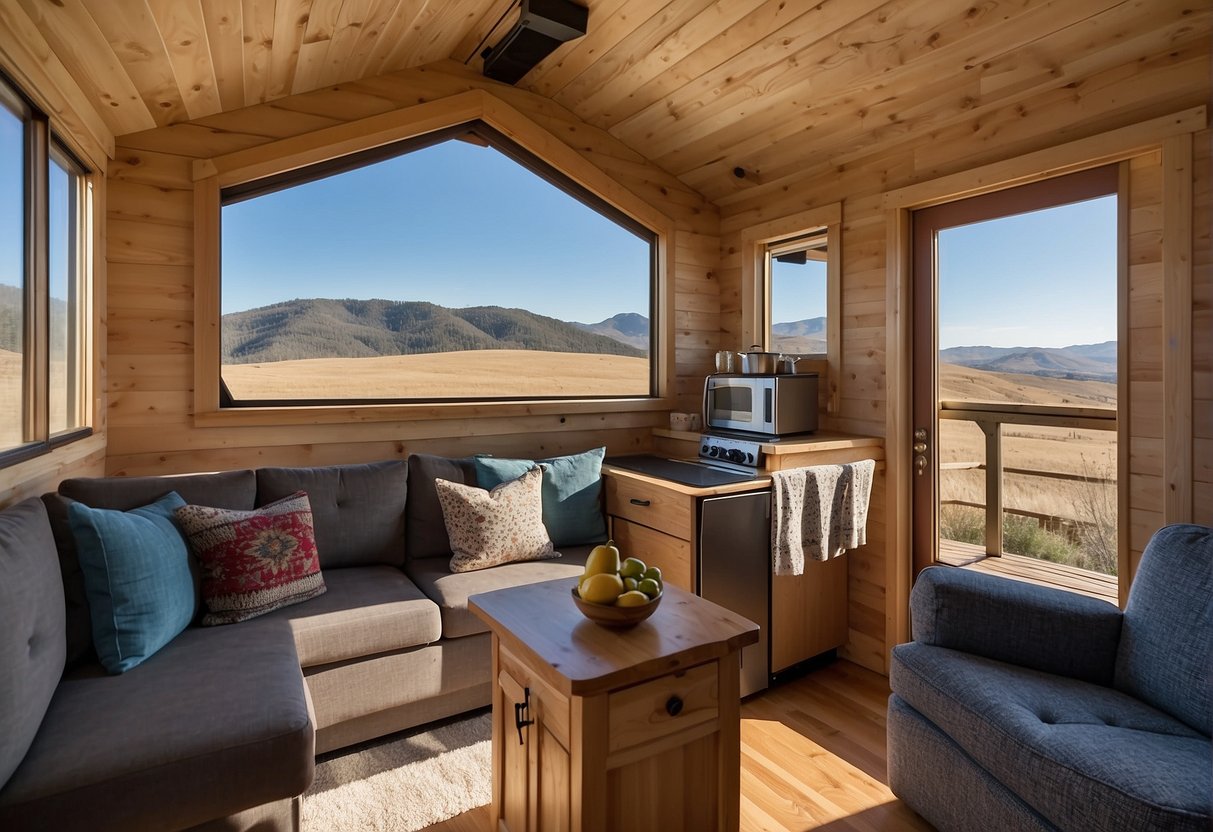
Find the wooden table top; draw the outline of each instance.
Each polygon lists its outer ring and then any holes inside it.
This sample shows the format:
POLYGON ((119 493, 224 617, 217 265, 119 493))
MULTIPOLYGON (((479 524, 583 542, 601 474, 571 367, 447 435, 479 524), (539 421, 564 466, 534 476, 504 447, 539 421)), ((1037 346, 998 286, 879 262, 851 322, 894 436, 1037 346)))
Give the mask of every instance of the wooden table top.
POLYGON ((616 630, 603 627, 582 616, 570 596, 577 578, 565 578, 473 595, 469 600, 469 609, 486 623, 510 650, 524 655, 549 684, 567 695, 589 696, 720 658, 758 640, 759 626, 724 607, 667 584, 661 604, 649 618, 630 629, 616 630))

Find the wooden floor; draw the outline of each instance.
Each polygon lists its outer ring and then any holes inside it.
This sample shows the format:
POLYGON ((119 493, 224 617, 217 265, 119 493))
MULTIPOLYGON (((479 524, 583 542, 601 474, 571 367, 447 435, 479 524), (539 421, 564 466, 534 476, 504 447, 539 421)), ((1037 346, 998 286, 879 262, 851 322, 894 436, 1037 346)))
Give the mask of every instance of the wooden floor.
MULTIPOLYGON (((888 691, 887 678, 840 660, 746 700, 742 707, 741 746, 741 832, 772 832, 814 830, 834 832, 866 832, 933 829, 891 794, 886 785, 885 718, 888 691)), ((483 807, 429 828, 425 832, 489 832, 489 807, 483 807)))
POLYGON ((1049 562, 1036 558, 1007 553, 997 557, 986 556, 984 547, 955 541, 940 539, 939 563, 988 573, 1036 584, 1075 592, 1108 601, 1114 604, 1118 604, 1118 578, 1113 575, 1106 575, 1067 565, 1049 562))

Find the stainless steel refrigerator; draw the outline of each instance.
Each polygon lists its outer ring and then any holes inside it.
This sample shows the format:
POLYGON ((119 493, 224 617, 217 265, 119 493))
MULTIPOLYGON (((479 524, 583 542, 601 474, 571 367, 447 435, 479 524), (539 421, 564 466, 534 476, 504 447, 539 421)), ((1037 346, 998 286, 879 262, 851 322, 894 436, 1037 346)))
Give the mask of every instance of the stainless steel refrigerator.
POLYGON ((743 649, 741 655, 741 695, 745 696, 766 689, 769 681, 769 647, 771 566, 770 547, 770 491, 763 491, 702 498, 699 503, 699 562, 697 580, 700 595, 758 624, 760 628, 760 641, 743 649))

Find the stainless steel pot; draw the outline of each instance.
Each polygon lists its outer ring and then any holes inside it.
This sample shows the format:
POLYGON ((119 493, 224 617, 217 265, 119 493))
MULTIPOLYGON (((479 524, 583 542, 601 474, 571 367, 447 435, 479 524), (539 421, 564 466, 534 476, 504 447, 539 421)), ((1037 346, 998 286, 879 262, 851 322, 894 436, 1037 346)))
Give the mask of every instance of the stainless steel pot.
POLYGON ((775 374, 778 370, 778 353, 761 351, 761 345, 753 345, 749 351, 742 353, 742 374, 775 374))

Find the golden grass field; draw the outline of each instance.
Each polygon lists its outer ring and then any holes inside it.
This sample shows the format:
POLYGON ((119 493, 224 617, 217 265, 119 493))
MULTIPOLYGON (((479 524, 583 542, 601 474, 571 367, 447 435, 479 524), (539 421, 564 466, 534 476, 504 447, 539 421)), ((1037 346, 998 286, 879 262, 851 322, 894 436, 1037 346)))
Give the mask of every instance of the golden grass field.
MULTIPOLYGON (((1116 475, 1116 432, 1008 425, 1003 428, 1003 467, 1039 470, 1114 479, 1116 475)), ((940 376, 940 398, 949 399, 1112 407, 1116 406, 1116 384, 1105 382, 1064 380, 1025 375, 994 373, 943 364, 940 376)), ((1003 500, 1006 507, 1084 520, 1085 503, 1093 496, 1088 489, 1111 490, 1095 496, 1115 498, 1115 486, 1087 484, 1004 473, 1003 500)), ((985 437, 975 423, 941 419, 938 438, 941 463, 985 462, 985 437)), ((985 503, 985 471, 946 470, 940 477, 940 499, 985 503)))
MULTIPOLYGON (((22 365, 21 354, 0 349, 0 451, 22 444, 22 365)), ((65 395, 52 396, 50 417, 51 431, 55 432, 67 428, 65 395)), ((65 391, 67 386, 66 362, 56 360, 51 362, 49 383, 53 391, 65 391)))
POLYGON ((228 365, 222 367, 222 377, 236 400, 420 398, 424 399, 575 396, 632 396, 649 394, 649 365, 647 359, 625 356, 512 350, 479 350, 443 353, 350 359, 334 358, 228 365))
POLYGON ((0 349, 0 451, 21 444, 22 436, 21 414, 23 410, 21 397, 22 369, 21 354, 0 349))

